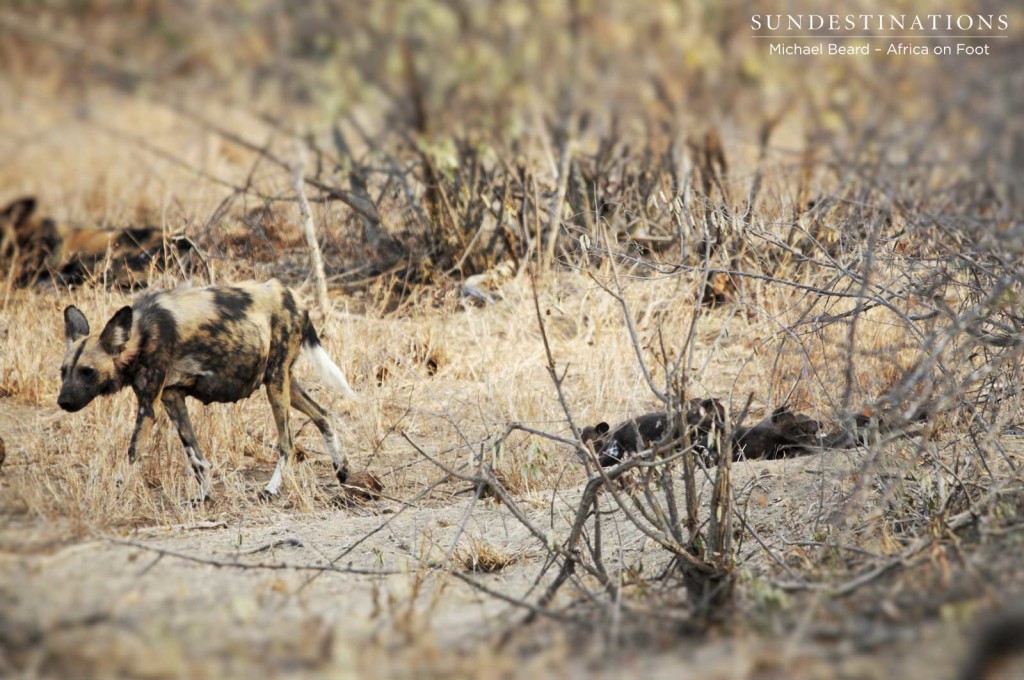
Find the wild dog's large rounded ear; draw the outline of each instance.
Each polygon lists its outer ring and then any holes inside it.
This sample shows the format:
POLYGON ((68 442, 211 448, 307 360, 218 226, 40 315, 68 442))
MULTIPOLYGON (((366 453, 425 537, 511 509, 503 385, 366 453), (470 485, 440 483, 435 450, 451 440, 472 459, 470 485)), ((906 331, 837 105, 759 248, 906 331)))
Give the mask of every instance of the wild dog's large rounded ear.
POLYGON ((124 306, 108 321, 99 338, 101 347, 112 356, 117 356, 122 352, 131 332, 133 313, 132 306, 124 306))
POLYGON ((600 422, 595 426, 595 430, 598 435, 603 435, 609 433, 610 427, 607 422, 600 422))
POLYGON ((86 336, 90 333, 90 327, 88 321, 83 313, 78 308, 73 305, 68 305, 64 311, 64 320, 66 343, 69 345, 81 337, 86 336))

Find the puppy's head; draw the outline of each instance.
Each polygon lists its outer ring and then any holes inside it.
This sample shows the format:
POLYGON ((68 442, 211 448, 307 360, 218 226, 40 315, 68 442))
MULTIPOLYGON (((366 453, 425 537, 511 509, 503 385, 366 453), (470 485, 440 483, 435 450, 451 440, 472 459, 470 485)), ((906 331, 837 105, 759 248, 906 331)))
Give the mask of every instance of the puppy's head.
POLYGON ((777 426, 780 432, 797 440, 814 441, 821 432, 821 426, 819 422, 806 415, 792 412, 788 407, 783 406, 776 409, 771 416, 771 422, 777 426))
POLYGON ((604 444, 608 439, 608 435, 610 431, 610 427, 607 422, 602 421, 596 425, 583 428, 580 435, 581 439, 584 444, 591 443, 595 451, 599 452, 604 444))
POLYGON ((599 463, 603 467, 614 465, 622 461, 623 452, 619 442, 612 434, 610 427, 607 422, 602 421, 596 425, 585 427, 581 432, 580 436, 583 444, 589 444, 597 455, 599 463))
POLYGON ((715 428, 720 431, 724 428, 725 420, 725 410, 723 405, 718 399, 712 398, 705 399, 693 399, 686 403, 684 415, 686 424, 699 431, 705 432, 715 428))

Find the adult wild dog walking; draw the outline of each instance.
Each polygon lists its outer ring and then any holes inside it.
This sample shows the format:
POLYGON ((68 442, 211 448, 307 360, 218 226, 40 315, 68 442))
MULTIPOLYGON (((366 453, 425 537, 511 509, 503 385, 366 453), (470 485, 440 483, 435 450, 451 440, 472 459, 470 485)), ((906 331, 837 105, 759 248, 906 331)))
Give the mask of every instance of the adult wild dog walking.
POLYGON ((69 305, 64 311, 66 350, 61 369, 62 385, 57 404, 67 412, 79 411, 98 396, 112 394, 130 385, 138 400, 137 418, 127 454, 133 462, 140 439, 146 435, 155 417, 154 406, 159 399, 177 428, 186 456, 201 485, 201 500, 209 495, 209 464, 202 453, 188 415, 184 397, 192 397, 206 404, 213 402, 236 402, 249 396, 261 385, 265 385, 278 434, 279 460, 264 493, 274 496, 280 489, 283 469, 293 449, 289 425, 289 406, 310 417, 325 439, 340 484, 347 479, 347 464, 328 413, 309 396, 291 373, 300 348, 326 386, 356 399, 344 375, 323 349, 307 311, 299 308, 292 292, 275 278, 264 283, 252 282, 203 288, 188 287, 145 293, 113 315, 97 338, 91 335, 88 320, 78 308, 69 305))

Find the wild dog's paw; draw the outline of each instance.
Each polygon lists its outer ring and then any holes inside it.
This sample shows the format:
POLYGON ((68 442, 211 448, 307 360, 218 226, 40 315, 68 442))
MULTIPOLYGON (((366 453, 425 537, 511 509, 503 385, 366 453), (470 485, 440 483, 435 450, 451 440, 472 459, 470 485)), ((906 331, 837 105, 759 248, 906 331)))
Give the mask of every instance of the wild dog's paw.
POLYGON ((374 500, 380 497, 380 493, 384 490, 383 484, 377 476, 369 472, 363 471, 349 475, 347 481, 343 483, 343 487, 347 495, 355 499, 362 500, 374 500))

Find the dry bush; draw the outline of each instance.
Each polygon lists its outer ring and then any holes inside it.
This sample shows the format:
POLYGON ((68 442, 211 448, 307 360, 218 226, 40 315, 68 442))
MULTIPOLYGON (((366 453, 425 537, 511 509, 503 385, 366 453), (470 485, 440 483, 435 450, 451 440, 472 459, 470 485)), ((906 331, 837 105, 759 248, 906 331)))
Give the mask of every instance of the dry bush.
POLYGON ((465 571, 480 573, 495 573, 513 564, 521 558, 507 549, 502 549, 478 538, 471 537, 465 546, 459 547, 453 556, 456 563, 465 571))

